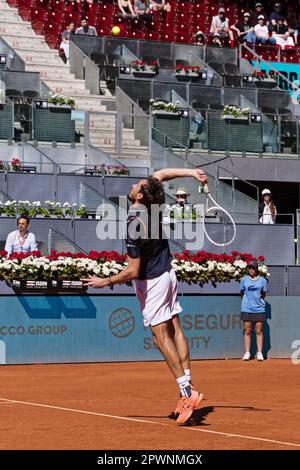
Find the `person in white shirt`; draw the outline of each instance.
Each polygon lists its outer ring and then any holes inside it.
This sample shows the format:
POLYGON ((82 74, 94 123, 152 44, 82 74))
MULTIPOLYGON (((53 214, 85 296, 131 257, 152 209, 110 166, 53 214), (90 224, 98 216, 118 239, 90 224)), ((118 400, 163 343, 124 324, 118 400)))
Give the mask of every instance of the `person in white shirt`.
POLYGON ((38 250, 37 245, 34 234, 28 231, 28 227, 31 220, 26 216, 20 216, 17 220, 17 224, 18 230, 12 232, 8 234, 5 247, 5 251, 10 255, 14 252, 23 253, 27 253, 38 250))
POLYGON ((254 31, 257 41, 258 44, 265 44, 269 42, 272 45, 276 44, 276 39, 273 37, 269 35, 269 30, 268 28, 265 24, 265 19, 264 15, 260 15, 258 18, 258 22, 259 23, 254 26, 254 31))
POLYGON ((214 37, 217 33, 220 37, 220 39, 225 39, 229 37, 230 39, 230 43, 231 47, 234 47, 234 36, 232 31, 229 27, 229 20, 226 16, 225 14, 225 10, 223 7, 219 8, 218 15, 213 17, 212 20, 210 31, 211 36, 214 37))
POLYGON ((262 192, 263 201, 259 204, 259 212, 260 214, 259 223, 264 224, 274 224, 276 219, 277 214, 277 210, 276 207, 273 202, 272 199, 271 191, 268 189, 264 189, 262 192))

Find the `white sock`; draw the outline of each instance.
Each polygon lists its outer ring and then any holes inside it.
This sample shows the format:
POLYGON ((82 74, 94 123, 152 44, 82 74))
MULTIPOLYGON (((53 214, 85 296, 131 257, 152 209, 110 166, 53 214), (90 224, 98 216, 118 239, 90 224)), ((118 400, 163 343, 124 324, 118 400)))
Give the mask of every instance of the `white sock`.
POLYGON ((189 397, 191 396, 191 392, 190 383, 186 376, 186 375, 183 376, 176 379, 176 380, 178 384, 180 391, 181 396, 185 397, 189 397))
POLYGON ((184 369, 185 376, 186 376, 190 383, 191 383, 191 373, 190 369, 184 369))

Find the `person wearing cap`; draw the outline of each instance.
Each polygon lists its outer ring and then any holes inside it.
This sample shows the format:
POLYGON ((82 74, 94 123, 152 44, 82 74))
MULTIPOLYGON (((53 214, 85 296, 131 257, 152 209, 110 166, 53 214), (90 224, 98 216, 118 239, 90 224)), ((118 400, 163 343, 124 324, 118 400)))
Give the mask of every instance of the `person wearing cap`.
POLYGON ((283 17, 279 17, 277 18, 277 22, 276 24, 272 26, 272 36, 276 41, 276 45, 281 46, 279 47, 283 50, 289 49, 295 47, 294 41, 292 37, 290 35, 288 26, 284 23, 284 19, 283 17))
POLYGON ((232 26, 231 27, 232 30, 236 31, 238 37, 240 42, 245 42, 245 41, 250 44, 255 44, 256 40, 256 37, 254 33, 253 27, 251 26, 250 19, 250 13, 246 12, 245 12, 243 16, 243 22, 232 26))
POLYGON ((174 213, 178 214, 178 216, 183 218, 185 213, 191 214, 192 209, 191 204, 187 201, 187 197, 191 195, 186 191, 184 187, 179 187, 174 195, 176 198, 176 203, 171 206, 169 210, 174 211, 174 213))
POLYGON ((194 44, 201 45, 205 45, 206 43, 206 38, 205 34, 201 31, 197 31, 197 32, 194 37, 194 44))
POLYGON ((255 10, 251 12, 250 21, 251 26, 254 27, 258 22, 258 16, 259 16, 263 15, 266 23, 268 26, 268 17, 266 13, 264 13, 262 3, 258 2, 255 5, 255 10))
POLYGON ((276 207, 273 202, 272 199, 271 191, 268 189, 264 189, 262 192, 263 201, 259 204, 259 215, 260 213, 259 223, 264 224, 274 224, 276 219, 277 211, 276 207))
POLYGON ((212 20, 210 31, 211 36, 213 37, 217 34, 219 35, 220 39, 220 40, 229 38, 230 40, 230 46, 234 48, 234 36, 232 31, 229 27, 229 20, 226 16, 225 14, 225 10, 222 6, 218 11, 218 15, 213 17, 212 20))
POLYGON ((212 46, 221 47, 223 47, 220 34, 218 33, 214 33, 212 37, 212 46))
POLYGON ((269 35, 269 30, 266 24, 265 23, 265 19, 264 15, 259 15, 258 18, 258 22, 259 23, 254 26, 254 31, 256 38, 257 43, 262 44, 270 43, 272 45, 276 44, 276 42, 275 38, 269 35))
POLYGON ((269 20, 271 25, 273 26, 277 24, 279 18, 283 17, 282 11, 282 7, 281 3, 277 2, 274 6, 274 10, 271 14, 269 20))
POLYGON ((263 323, 266 319, 265 304, 264 300, 267 292, 267 279, 259 274, 259 266, 257 261, 254 260, 248 263, 248 274, 243 277, 240 283, 240 291, 242 299, 241 308, 241 319, 244 323, 244 339, 245 351, 242 360, 246 361, 251 359, 250 351, 251 341, 252 326, 254 322, 255 327, 257 350, 257 361, 264 361, 263 350, 263 323))

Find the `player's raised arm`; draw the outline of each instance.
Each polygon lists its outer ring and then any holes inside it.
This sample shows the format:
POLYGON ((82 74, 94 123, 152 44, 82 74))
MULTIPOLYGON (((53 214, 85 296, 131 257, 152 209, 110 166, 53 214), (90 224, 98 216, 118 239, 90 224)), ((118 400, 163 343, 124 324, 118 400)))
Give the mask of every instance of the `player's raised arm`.
POLYGON ((178 168, 166 168, 168 169, 163 169, 156 171, 153 175, 153 177, 157 178, 161 182, 170 180, 182 177, 193 177, 198 181, 203 184, 207 182, 207 176, 204 171, 200 169, 178 168))

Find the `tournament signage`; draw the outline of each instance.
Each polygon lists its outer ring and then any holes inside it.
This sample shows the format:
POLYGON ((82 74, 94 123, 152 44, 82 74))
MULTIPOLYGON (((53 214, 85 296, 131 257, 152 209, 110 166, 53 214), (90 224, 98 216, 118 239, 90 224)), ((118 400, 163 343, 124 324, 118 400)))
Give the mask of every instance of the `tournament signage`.
MULTIPOLYGON (((18 296, 0 295, 0 364, 84 362, 143 361, 162 360, 161 355, 154 344, 150 330, 144 327, 138 301, 134 295, 30 295, 22 295, 18 296)), ((188 341, 192 359, 240 358, 243 350, 243 332, 240 317, 240 297, 236 295, 192 295, 180 296, 180 301, 183 311, 180 316, 183 331, 188 341)), ((270 351, 270 357, 291 357, 291 346, 299 337, 300 322, 299 309, 299 297, 272 297, 267 299, 270 318, 265 326, 265 343, 270 351), (286 312, 283 326, 282 311, 286 312)))

